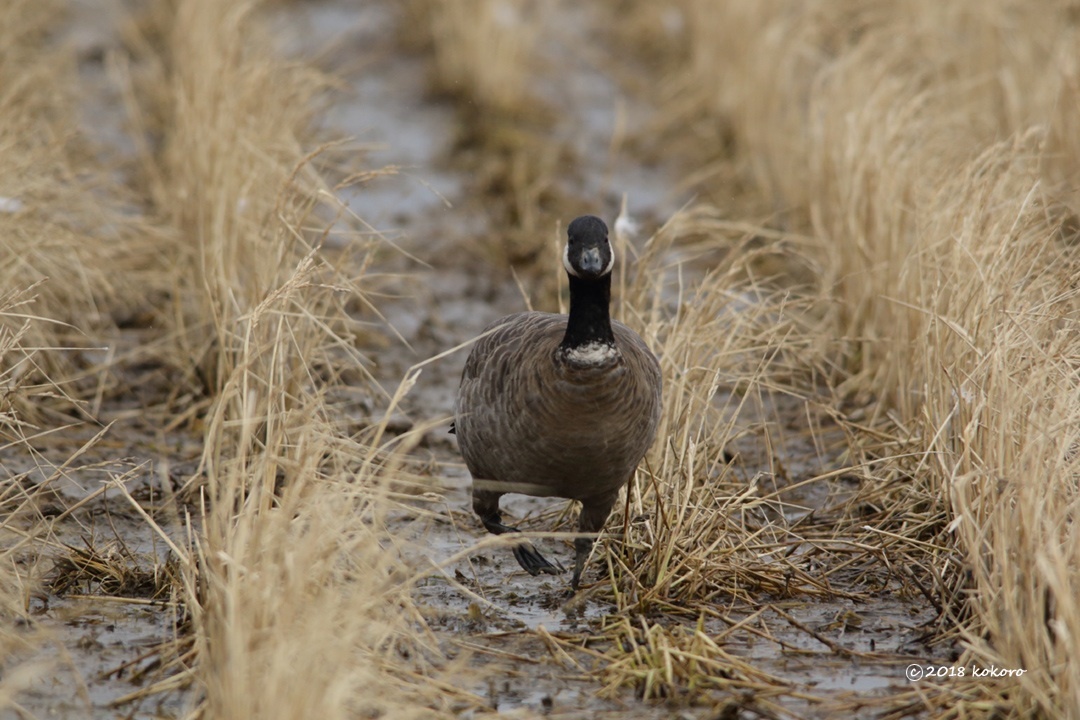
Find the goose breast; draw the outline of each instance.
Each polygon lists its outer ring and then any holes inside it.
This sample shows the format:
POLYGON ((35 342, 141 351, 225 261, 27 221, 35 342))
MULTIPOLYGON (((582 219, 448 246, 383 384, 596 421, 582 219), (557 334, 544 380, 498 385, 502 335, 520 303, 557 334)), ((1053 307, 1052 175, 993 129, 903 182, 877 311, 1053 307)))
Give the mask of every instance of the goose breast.
POLYGON ((474 478, 536 486, 546 489, 542 494, 581 499, 609 491, 625 483, 653 441, 661 409, 661 378, 656 358, 637 334, 621 323, 612 323, 617 351, 607 356, 584 357, 588 362, 574 362, 556 352, 566 331, 567 316, 528 311, 503 318, 487 328, 492 331, 476 343, 467 361, 455 411, 455 426, 461 452, 474 478))

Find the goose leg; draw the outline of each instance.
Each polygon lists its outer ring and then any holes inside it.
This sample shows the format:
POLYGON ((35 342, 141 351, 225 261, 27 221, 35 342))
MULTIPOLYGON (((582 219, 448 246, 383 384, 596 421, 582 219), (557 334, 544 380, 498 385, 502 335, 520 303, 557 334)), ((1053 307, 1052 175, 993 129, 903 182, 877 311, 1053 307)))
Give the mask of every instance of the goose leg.
MULTIPOLYGON (((501 514, 499 510, 499 500, 502 494, 487 492, 473 492, 473 508, 486 529, 493 534, 499 535, 506 533, 519 532, 517 528, 503 524, 501 514)), ((523 541, 514 545, 512 549, 515 558, 521 567, 532 576, 542 573, 555 575, 563 572, 564 568, 558 563, 553 564, 540 554, 530 542, 523 541)))
POLYGON ((580 579, 587 558, 590 553, 592 548, 595 543, 595 538, 577 538, 574 540, 575 550, 575 562, 571 584, 571 588, 575 591, 579 589, 580 579))
POLYGON ((583 500, 581 513, 579 519, 579 533, 589 533, 589 537, 579 537, 575 539, 575 562, 571 585, 572 589, 576 591, 579 587, 581 575, 586 561, 595 543, 595 537, 602 529, 618 496, 618 490, 583 500))

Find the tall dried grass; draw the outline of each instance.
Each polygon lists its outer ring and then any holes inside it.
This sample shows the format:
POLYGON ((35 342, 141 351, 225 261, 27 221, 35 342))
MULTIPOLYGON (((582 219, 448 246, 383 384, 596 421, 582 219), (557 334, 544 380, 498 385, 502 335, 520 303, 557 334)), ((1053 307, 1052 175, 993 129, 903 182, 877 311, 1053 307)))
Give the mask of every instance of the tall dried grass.
POLYGON ((411 0, 403 5, 405 16, 401 33, 405 43, 428 50, 431 61, 430 83, 433 94, 453 100, 459 117, 454 144, 454 161, 470 179, 468 195, 475 199, 473 205, 489 219, 490 232, 475 243, 477 261, 533 269, 546 248, 544 241, 550 228, 544 220, 543 210, 566 200, 557 180, 572 161, 573 150, 551 130, 555 122, 550 93, 544 93, 553 69, 550 47, 545 47, 544 38, 554 30, 555 4, 513 0, 467 0, 463 2, 444 2, 440 0, 411 0))
POLYGON ((766 255, 785 254, 777 247, 760 247, 714 209, 700 206, 675 217, 647 242, 632 270, 620 269, 620 311, 626 321, 643 329, 643 337, 659 352, 664 373, 664 413, 653 449, 631 495, 626 517, 655 517, 646 523, 630 523, 622 552, 608 558, 616 572, 616 600, 621 609, 643 610, 657 603, 693 614, 700 603, 720 592, 740 596, 754 591, 820 593, 822 588, 791 564, 760 562, 761 548, 790 540, 782 514, 761 523, 782 505, 774 481, 781 473, 770 451, 748 487, 731 455, 747 437, 768 446, 784 446, 782 414, 806 415, 812 408, 815 375, 821 374, 824 358, 814 356, 816 343, 806 300, 752 278, 752 268, 766 255), (684 279, 681 267, 695 240, 720 260, 700 276, 684 279))
MULTIPOLYGON (((55 348, 57 370, 47 377, 61 385, 80 375, 53 335, 30 336, 40 328, 75 326, 97 338, 115 314, 152 308, 151 299, 168 298, 160 359, 185 375, 193 392, 173 394, 176 421, 204 429, 203 464, 169 512, 158 508, 142 516, 173 552, 195 651, 193 669, 134 695, 172 688, 194 678, 200 697, 197 713, 207 717, 350 717, 360 714, 429 715, 464 697, 421 678, 436 651, 424 645, 422 620, 410 606, 409 576, 382 522, 386 481, 399 478, 409 438, 384 446, 384 424, 350 438, 344 418, 327 402, 326 391, 342 371, 362 364, 344 306, 360 294, 371 243, 358 241, 331 255, 320 245, 342 214, 317 168, 309 122, 328 81, 321 74, 279 56, 262 29, 258 3, 185 0, 153 3, 127 31, 131 61, 114 66, 126 87, 139 156, 139 184, 150 220, 111 215, 94 188, 74 181, 68 142, 78 138, 63 72, 74 68, 69 56, 45 52, 43 39, 57 20, 55 4, 8 3, 0 13, 5 50, 0 55, 5 122, 0 152, 18 172, 0 192, 17 204, 5 242, 0 378, 4 380, 3 442, 26 436, 10 400, 26 388, 27 367, 42 368, 55 348), (40 322, 28 323, 20 288, 32 287, 39 296, 40 322), (34 283, 44 275, 61 281, 55 291, 34 283)), ((0 571, 4 618, 25 612, 30 580, 14 560, 48 523, 25 528, 5 519, 0 571)), ((6 667, 2 697, 5 707, 32 676, 6 667)), ((3 647, 30 634, 6 632, 3 647)), ((23 496, 0 497, 6 509, 23 496)))
MULTIPOLYGON (((244 344, 273 342, 277 327, 263 326, 259 337, 251 336, 251 313, 302 266, 310 267, 311 296, 320 298, 310 311, 317 316, 302 324, 303 332, 292 340, 302 357, 325 335, 319 320, 331 314, 328 308, 350 288, 316 285, 331 269, 327 260, 311 255, 327 231, 315 221, 332 217, 338 211, 314 165, 316 153, 302 145, 322 93, 328 89, 329 79, 302 65, 273 60, 273 43, 253 18, 258 2, 208 3, 183 2, 173 8, 161 2, 129 31, 129 44, 141 62, 132 74, 135 125, 160 135, 159 143, 145 147, 140 167, 153 207, 175 231, 172 242, 164 247, 163 259, 174 272, 172 319, 179 353, 187 367, 197 368, 205 390, 211 397, 223 391, 240 366, 239 355, 274 358, 265 345, 255 352, 244 344)), ((279 378, 294 395, 307 370, 285 364, 292 377, 279 378)))
POLYGON ((544 6, 519 0, 467 0, 461 3, 419 2, 410 10, 429 31, 432 44, 436 87, 448 94, 459 95, 476 104, 478 114, 491 113, 520 116, 537 101, 536 89, 527 79, 534 74, 538 61, 537 46, 540 41, 544 6))
MULTIPOLYGON (((30 597, 36 580, 26 568, 25 563, 35 543, 40 540, 41 526, 33 521, 29 498, 16 481, 0 484, 0 569, 0 655, 4 677, 0 684, 0 709, 11 707, 16 701, 16 695, 35 677, 37 668, 24 663, 18 664, 10 659, 38 645, 42 638, 34 631, 29 612, 30 597)), ((18 317, 26 300, 23 293, 9 291, 0 298, 0 382, 4 386, 0 398, 0 448, 20 447, 33 432, 33 426, 22 417, 12 397, 22 393, 24 402, 33 402, 35 394, 20 386, 19 368, 34 361, 34 352, 21 344, 32 325, 30 320, 18 317)))
MULTIPOLYGON (((938 528, 938 541, 962 551, 964 572, 941 573, 953 584, 971 579, 965 608, 952 608, 971 661, 1028 670, 1005 690, 985 682, 980 688, 1017 712, 1062 716, 1080 707, 1080 664, 1076 664, 1078 542, 1075 534, 1077 382, 1075 199, 1076 19, 1066 2, 1024 7, 1013 3, 788 3, 720 4, 692 1, 684 6, 689 19, 691 56, 687 85, 700 111, 732 124, 737 153, 745 157, 760 188, 784 209, 787 223, 819 239, 816 253, 832 338, 843 342, 849 376, 839 390, 849 396, 877 397, 877 420, 895 410, 893 431, 919 459, 892 461, 893 469, 913 487, 943 502, 950 522, 938 528)), ((925 558, 926 566, 944 569, 950 562, 945 555, 925 558)), ((937 588, 942 597, 954 597, 956 586, 937 588)))
MULTIPOLYGON (((123 217, 111 195, 111 185, 87 158, 87 144, 79 135, 74 108, 75 65, 71 52, 49 37, 64 9, 61 3, 14 0, 0 6, 0 161, 5 169, 0 178, 0 450, 6 455, 33 454, 32 441, 67 423, 86 409, 80 402, 105 372, 83 353, 137 306, 149 288, 141 281, 150 245, 136 220, 123 217)), ((39 590, 41 545, 50 535, 37 504, 45 489, 5 466, 0 481, 0 654, 3 676, 0 682, 0 708, 17 708, 17 694, 36 679, 44 668, 26 660, 45 638, 31 612, 32 597, 39 590)))
POLYGON ((421 686, 406 681, 415 667, 424 667, 416 614, 411 610, 406 573, 381 524, 380 478, 395 473, 374 432, 354 440, 344 437, 324 393, 343 366, 362 363, 343 324, 345 300, 362 289, 317 250, 337 212, 305 146, 312 111, 326 79, 279 56, 262 32, 257 3, 185 0, 157 3, 141 28, 144 50, 157 54, 161 76, 139 78, 133 88, 145 123, 156 122, 163 140, 143 161, 154 204, 178 233, 172 257, 177 269, 174 321, 186 365, 199 368, 212 401, 206 416, 203 470, 207 480, 199 527, 188 548, 179 547, 199 658, 194 674, 206 697, 201 711, 208 717, 349 717, 357 714, 413 714, 421 686))
MULTIPOLYGON (((0 363, 0 369, 10 381, 26 377, 25 387, 53 382, 51 391, 72 401, 85 389, 75 385, 93 371, 85 357, 72 349, 90 347, 89 335, 101 335, 143 303, 150 289, 145 274, 153 236, 135 219, 124 217, 110 197, 109 182, 87 160, 87 142, 79 135, 74 108, 75 67, 72 53, 48 37, 54 23, 62 13, 62 3, 14 0, 0 8, 0 42, 5 50, 0 56, 0 159, 5 169, 0 181, 0 291, 5 294, 35 288, 17 312, 10 309, 1 322, 5 332, 20 333, 22 347, 39 349, 31 362, 10 354, 0 363), (22 326, 28 316, 36 316, 42 320, 22 326)), ((43 404, 28 402, 22 393, 5 393, 3 402, 16 405, 24 420, 39 419, 43 404)))

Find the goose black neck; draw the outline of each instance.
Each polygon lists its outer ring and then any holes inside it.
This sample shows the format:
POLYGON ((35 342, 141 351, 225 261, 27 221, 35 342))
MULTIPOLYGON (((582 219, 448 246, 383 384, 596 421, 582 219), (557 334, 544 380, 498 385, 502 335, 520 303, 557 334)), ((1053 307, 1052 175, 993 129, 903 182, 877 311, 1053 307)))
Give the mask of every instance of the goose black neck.
POLYGON ((610 274, 594 279, 584 279, 568 274, 570 293, 570 307, 566 332, 560 347, 568 349, 599 343, 614 345, 614 337, 609 312, 611 280, 610 274))

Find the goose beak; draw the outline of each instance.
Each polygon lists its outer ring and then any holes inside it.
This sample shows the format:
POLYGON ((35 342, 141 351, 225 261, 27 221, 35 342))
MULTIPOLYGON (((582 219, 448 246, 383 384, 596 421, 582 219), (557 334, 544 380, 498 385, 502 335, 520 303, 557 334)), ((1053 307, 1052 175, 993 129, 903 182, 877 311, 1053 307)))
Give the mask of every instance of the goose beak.
POLYGON ((590 248, 582 252, 579 262, 581 269, 590 275, 596 276, 600 274, 604 267, 600 252, 598 248, 590 248))

